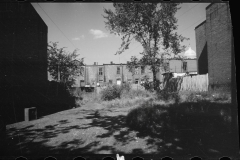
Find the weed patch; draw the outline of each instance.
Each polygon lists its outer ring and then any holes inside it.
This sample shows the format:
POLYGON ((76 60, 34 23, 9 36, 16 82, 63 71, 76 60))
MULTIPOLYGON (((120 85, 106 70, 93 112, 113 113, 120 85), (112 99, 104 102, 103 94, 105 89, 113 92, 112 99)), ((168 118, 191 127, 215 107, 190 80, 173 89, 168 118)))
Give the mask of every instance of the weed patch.
POLYGON ((191 131, 191 133, 201 133, 202 136, 209 136, 228 131, 231 122, 231 118, 230 111, 231 107, 230 104, 225 104, 209 102, 198 103, 194 102, 188 102, 177 104, 161 105, 153 103, 148 102, 143 104, 136 108, 131 110, 128 114, 126 120, 127 125, 131 128, 141 131, 147 132, 153 134, 161 134, 161 132, 168 130, 168 131, 172 130, 172 131, 185 134, 191 131))

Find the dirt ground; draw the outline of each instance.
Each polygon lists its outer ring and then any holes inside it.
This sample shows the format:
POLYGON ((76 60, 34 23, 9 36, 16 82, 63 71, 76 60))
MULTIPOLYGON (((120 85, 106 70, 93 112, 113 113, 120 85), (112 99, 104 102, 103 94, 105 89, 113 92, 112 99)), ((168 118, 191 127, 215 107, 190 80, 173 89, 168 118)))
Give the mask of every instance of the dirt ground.
POLYGON ((149 135, 141 132, 132 130, 126 126, 125 118, 130 109, 131 108, 120 108, 113 107, 109 108, 100 104, 89 103, 81 107, 60 112, 43 117, 43 118, 27 122, 21 122, 13 124, 7 126, 7 146, 8 152, 12 155, 58 155, 56 154, 62 155, 67 154, 76 155, 89 153, 94 154, 149 154, 174 155, 180 156, 183 155, 194 156, 198 155, 213 156, 221 156, 221 149, 211 148, 211 146, 202 145, 201 142, 195 143, 187 141, 183 142, 184 137, 181 137, 177 134, 163 133, 158 136, 149 135))

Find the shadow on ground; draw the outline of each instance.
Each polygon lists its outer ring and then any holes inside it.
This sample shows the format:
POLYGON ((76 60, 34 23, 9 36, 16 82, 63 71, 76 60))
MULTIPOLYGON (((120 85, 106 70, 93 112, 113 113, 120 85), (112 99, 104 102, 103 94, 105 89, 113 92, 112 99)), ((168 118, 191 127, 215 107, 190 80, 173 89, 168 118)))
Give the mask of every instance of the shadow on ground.
POLYGON ((172 124, 167 125, 157 128, 155 133, 149 130, 137 130, 136 128, 126 125, 126 116, 122 115, 115 116, 103 115, 97 111, 91 111, 88 112, 84 111, 84 116, 76 119, 81 120, 92 120, 87 125, 73 125, 66 119, 58 121, 55 125, 48 125, 43 128, 36 129, 36 125, 30 125, 23 128, 10 128, 7 132, 7 144, 8 154, 13 155, 53 155, 57 154, 64 155, 69 154, 73 155, 99 153, 102 151, 109 151, 112 153, 127 154, 117 148, 116 145, 111 145, 101 144, 101 139, 112 137, 115 139, 116 143, 127 147, 129 143, 134 142, 136 137, 139 139, 145 139, 146 148, 138 147, 140 148, 129 148, 127 153, 138 154, 145 154, 149 151, 149 154, 159 154, 163 156, 187 156, 191 157, 195 156, 206 157, 213 157, 230 156, 236 153, 231 151, 236 147, 231 145, 233 138, 232 134, 228 128, 221 128, 222 125, 217 126, 215 122, 220 120, 213 116, 203 117, 203 114, 191 114, 195 116, 188 116, 182 117, 183 109, 170 114, 175 115, 175 119, 172 119, 172 124), (86 142, 80 138, 76 139, 72 138, 72 140, 63 142, 56 146, 51 146, 47 144, 50 140, 52 138, 56 137, 61 134, 65 134, 70 132, 74 129, 85 130, 93 128, 92 127, 102 127, 106 132, 100 135, 96 135, 96 140, 87 144, 82 147, 78 147, 86 142), (193 127, 198 123, 202 123, 201 127, 193 127), (68 124, 68 126, 60 127, 64 124, 68 124), (136 136, 131 135, 134 132, 136 136), (210 122, 214 120, 214 124, 210 122))

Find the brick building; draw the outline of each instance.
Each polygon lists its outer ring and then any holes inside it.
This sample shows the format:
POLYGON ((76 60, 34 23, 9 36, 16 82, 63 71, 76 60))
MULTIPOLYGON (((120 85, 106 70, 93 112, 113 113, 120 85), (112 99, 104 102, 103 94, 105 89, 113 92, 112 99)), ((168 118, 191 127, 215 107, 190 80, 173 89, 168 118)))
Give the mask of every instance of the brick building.
POLYGON ((171 59, 168 61, 169 65, 169 72, 178 73, 194 72, 195 74, 197 71, 197 63, 196 59, 186 59, 182 60, 176 59, 171 59))
POLYGON ((201 23, 195 27, 196 43, 196 49, 198 65, 198 70, 199 74, 204 74, 208 73, 209 77, 209 82, 210 86, 229 86, 231 83, 231 65, 232 43, 232 28, 229 7, 228 3, 212 3, 206 7, 206 20, 201 23))
POLYGON ((134 73, 130 72, 127 68, 127 64, 115 64, 111 62, 112 63, 107 64, 99 65, 95 62, 94 65, 87 65, 83 66, 83 75, 81 76, 76 77, 76 83, 74 87, 78 87, 87 85, 94 86, 98 83, 101 85, 106 84, 120 84, 123 82, 137 83, 139 84, 143 78, 145 76, 149 76, 148 77, 151 81, 152 77, 152 73, 149 68, 150 67, 144 67, 146 68, 140 67, 135 69, 134 73))
MULTIPOLYGON (((132 72, 129 71, 126 64, 115 64, 111 62, 112 63, 100 65, 99 66, 96 62, 92 65, 87 65, 83 66, 83 75, 81 76, 76 77, 76 82, 74 86, 75 87, 86 86, 84 85, 96 86, 98 82, 100 85, 107 84, 119 84, 123 82, 127 82, 136 84, 140 84, 142 80, 143 82, 144 77, 147 77, 151 82, 153 79, 153 74, 150 68, 150 66, 134 68, 136 69, 132 72)), ((163 82, 163 73, 168 72, 181 73, 192 72, 196 73, 197 71, 197 66, 196 59, 191 59, 187 58, 183 60, 177 59, 166 59, 165 62, 166 63, 165 67, 161 67, 159 72, 156 74, 156 78, 161 82, 163 82)))
POLYGON ((47 34, 48 30, 47 26, 30 3, 1 3, 1 12, 0 17, 2 25, 1 26, 1 60, 8 83, 12 85, 38 85, 47 81, 47 34))
POLYGON ((1 91, 4 96, 4 101, 1 102, 1 109, 4 109, 8 116, 6 118, 10 118, 14 119, 22 120, 23 116, 23 108, 30 107, 26 104, 32 103, 33 99, 29 97, 39 97, 40 89, 46 85, 47 81, 47 41, 48 27, 30 3, 16 3, 4 2, 6 3, 1 3, 0 8, 1 31, 0 34, 1 39, 0 44, 0 48, 1 52, 0 56, 1 84, 1 91), (14 112, 20 115, 20 119, 17 117, 12 117, 14 112), (14 107, 14 111, 12 110, 14 107))

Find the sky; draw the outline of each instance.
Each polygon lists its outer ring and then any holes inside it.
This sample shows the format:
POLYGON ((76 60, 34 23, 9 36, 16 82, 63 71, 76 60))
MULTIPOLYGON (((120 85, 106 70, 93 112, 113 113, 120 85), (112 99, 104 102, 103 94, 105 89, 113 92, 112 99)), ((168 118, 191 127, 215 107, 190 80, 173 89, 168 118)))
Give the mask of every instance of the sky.
MULTIPOLYGON (((124 52, 120 55, 115 55, 121 44, 121 38, 110 33, 105 27, 105 18, 103 18, 104 12, 104 8, 109 9, 114 9, 113 4, 111 3, 31 3, 48 27, 48 42, 58 42, 59 47, 67 47, 65 50, 72 53, 76 49, 78 49, 79 58, 84 57, 84 64, 90 65, 97 61, 99 65, 108 64, 112 61, 114 63, 125 63, 130 60, 131 56, 141 57, 139 53, 144 50, 139 42, 134 41, 130 44, 129 49, 124 52)), ((182 44, 190 47, 196 52, 195 31, 194 32, 195 27, 206 19, 206 15, 205 8, 211 3, 183 3, 179 5, 182 8, 178 10, 175 16, 178 20, 178 26, 177 33, 185 37, 190 38, 190 40, 182 42, 182 44)))

